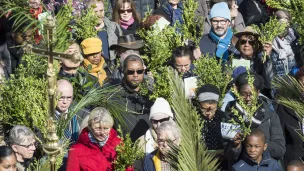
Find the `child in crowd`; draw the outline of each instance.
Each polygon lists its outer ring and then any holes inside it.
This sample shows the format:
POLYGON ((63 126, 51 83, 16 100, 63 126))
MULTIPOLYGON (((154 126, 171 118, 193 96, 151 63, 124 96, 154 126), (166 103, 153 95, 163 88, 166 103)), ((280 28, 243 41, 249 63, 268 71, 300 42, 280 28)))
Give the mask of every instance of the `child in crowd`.
POLYGON ((265 151, 267 147, 267 145, 263 131, 257 128, 258 129, 252 129, 250 134, 246 137, 244 142, 245 150, 240 161, 233 165, 232 171, 280 171, 282 170, 279 165, 277 161, 270 157, 269 151, 265 151))
POLYGON ((290 162, 287 167, 287 171, 304 171, 304 165, 303 161, 298 160, 294 160, 290 162))

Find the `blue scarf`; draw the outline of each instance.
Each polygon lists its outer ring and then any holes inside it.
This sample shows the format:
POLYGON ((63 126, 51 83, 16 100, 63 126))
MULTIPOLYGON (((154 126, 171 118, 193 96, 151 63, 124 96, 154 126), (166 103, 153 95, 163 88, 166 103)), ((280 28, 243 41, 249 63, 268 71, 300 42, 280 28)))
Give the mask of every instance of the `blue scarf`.
POLYGON ((229 57, 228 51, 229 45, 233 36, 233 33, 231 29, 232 28, 228 28, 226 35, 224 38, 225 39, 222 39, 215 34, 212 30, 210 31, 209 35, 212 40, 217 43, 216 57, 222 59, 224 61, 228 61, 228 57, 229 57))
POLYGON ((181 2, 178 3, 177 8, 178 9, 174 9, 168 1, 166 1, 162 6, 163 10, 168 14, 171 20, 170 22, 171 24, 169 25, 173 26, 174 26, 174 25, 177 21, 181 24, 185 23, 183 21, 182 12, 183 14, 183 7, 181 2))
POLYGON ((88 136, 90 140, 92 143, 95 143, 99 144, 100 147, 103 147, 106 143, 108 140, 109 136, 107 136, 107 138, 103 141, 99 141, 89 132, 88 136))

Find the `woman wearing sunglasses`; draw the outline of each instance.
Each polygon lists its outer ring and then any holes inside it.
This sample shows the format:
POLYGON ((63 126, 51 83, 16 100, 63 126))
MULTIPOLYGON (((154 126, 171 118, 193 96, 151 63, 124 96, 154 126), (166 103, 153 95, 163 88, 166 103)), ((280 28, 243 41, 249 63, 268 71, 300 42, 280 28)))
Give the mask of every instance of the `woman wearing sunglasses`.
POLYGON ((122 30, 123 34, 123 35, 134 34, 135 34, 136 31, 139 25, 140 20, 139 17, 138 13, 136 12, 136 8, 134 2, 131 0, 117 0, 117 1, 115 4, 113 11, 113 21, 119 24, 122 30))
POLYGON ((275 54, 277 53, 273 52, 271 43, 261 44, 260 40, 258 42, 259 35, 254 31, 252 27, 248 26, 249 27, 246 27, 244 31, 235 34, 232 40, 232 44, 234 44, 236 48, 240 53, 240 55, 239 56, 235 56, 233 60, 232 59, 233 66, 240 66, 240 65, 236 65, 233 63, 241 63, 241 65, 247 67, 252 71, 258 74, 264 78, 265 89, 261 92, 268 97, 271 97, 270 92, 271 87, 271 83, 270 83, 273 77, 273 71, 272 62, 271 60, 273 55, 277 55, 275 54), (247 66, 242 64, 245 64, 244 60, 248 60, 249 61, 247 66), (266 60, 262 58, 266 53, 266 60))

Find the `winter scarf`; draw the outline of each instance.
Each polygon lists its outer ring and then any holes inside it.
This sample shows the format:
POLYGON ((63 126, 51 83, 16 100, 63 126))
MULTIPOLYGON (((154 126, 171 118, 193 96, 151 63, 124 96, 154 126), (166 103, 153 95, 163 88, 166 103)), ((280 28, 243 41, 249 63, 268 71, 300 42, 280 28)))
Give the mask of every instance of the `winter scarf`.
POLYGON ((108 140, 109 136, 108 135, 104 141, 100 141, 96 140, 94 136, 90 133, 89 132, 88 136, 90 140, 92 143, 96 143, 99 144, 100 147, 103 147, 106 143, 108 140))
POLYGON ((155 156, 154 155, 152 159, 155 167, 155 171, 161 171, 161 157, 160 159, 161 155, 160 157, 160 151, 158 150, 155 156))
POLYGON ((227 61, 228 59, 229 53, 228 55, 228 50, 231 40, 233 36, 233 32, 232 32, 231 28, 228 28, 226 35, 223 39, 222 39, 216 35, 213 31, 210 31, 209 35, 212 40, 217 43, 216 57, 217 57, 223 60, 223 61, 227 61))
POLYGON ((120 19, 120 26, 125 29, 129 29, 127 28, 132 25, 134 22, 135 21, 133 16, 128 20, 130 21, 125 21, 120 19))
POLYGON ((177 21, 181 24, 185 23, 183 21, 182 15, 183 13, 183 7, 181 2, 178 3, 177 8, 178 9, 174 9, 168 1, 166 1, 162 6, 163 10, 168 14, 170 19, 171 19, 170 24, 171 22, 171 26, 175 26, 174 25, 177 21))
POLYGON ((84 66, 88 71, 90 74, 98 78, 100 85, 102 85, 104 80, 107 78, 107 75, 104 69, 103 68, 103 67, 105 63, 105 61, 103 57, 102 56, 100 63, 97 65, 92 64, 88 61, 90 60, 84 59, 84 66))

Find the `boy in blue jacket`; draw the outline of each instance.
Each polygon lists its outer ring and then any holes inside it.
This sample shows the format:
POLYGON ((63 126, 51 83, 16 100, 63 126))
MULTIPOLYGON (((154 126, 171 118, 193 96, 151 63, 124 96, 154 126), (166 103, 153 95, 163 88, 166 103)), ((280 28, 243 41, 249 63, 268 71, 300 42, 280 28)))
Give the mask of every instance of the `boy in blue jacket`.
POLYGON ((267 144, 265 140, 265 136, 262 130, 257 128, 258 129, 252 129, 250 134, 244 139, 245 152, 243 152, 242 157, 237 163, 233 165, 232 170, 233 171, 245 171, 243 170, 250 171, 282 171, 277 161, 270 157, 269 151, 265 151, 267 147, 267 144))

